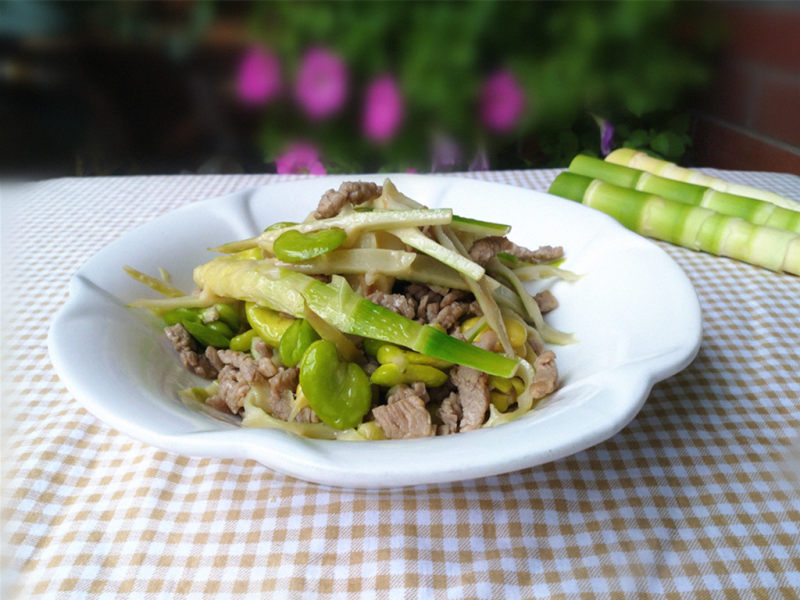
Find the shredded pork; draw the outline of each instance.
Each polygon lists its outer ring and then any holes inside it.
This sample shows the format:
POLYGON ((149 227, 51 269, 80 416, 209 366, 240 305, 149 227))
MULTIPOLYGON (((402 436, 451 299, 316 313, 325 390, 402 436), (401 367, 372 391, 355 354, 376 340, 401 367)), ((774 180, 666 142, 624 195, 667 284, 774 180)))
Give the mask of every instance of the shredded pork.
POLYGON ((218 370, 212 362, 203 354, 199 350, 199 346, 184 327, 180 323, 164 328, 165 334, 175 350, 179 355, 182 365, 191 372, 203 378, 212 380, 216 378, 218 370))
POLYGON ((490 236, 477 240, 470 249, 469 253, 472 260, 485 267, 499 252, 508 253, 525 262, 536 263, 548 262, 563 257, 563 247, 541 246, 534 251, 515 244, 504 236, 490 236))
POLYGON ((373 408, 372 413, 376 421, 389 439, 407 439, 435 436, 435 428, 432 423, 431 416, 426 408, 424 399, 413 393, 407 393, 390 403, 373 408))
POLYGON ((555 354, 551 351, 546 351, 536 358, 533 365, 535 373, 531 387, 531 392, 534 399, 538 400, 551 393, 557 388, 558 380, 558 372, 555 360, 555 354))
POLYGON ((338 215, 344 206, 348 205, 359 205, 380 196, 382 188, 376 184, 371 182, 362 182, 345 182, 341 184, 338 190, 330 189, 323 195, 313 216, 318 219, 330 218, 338 215))

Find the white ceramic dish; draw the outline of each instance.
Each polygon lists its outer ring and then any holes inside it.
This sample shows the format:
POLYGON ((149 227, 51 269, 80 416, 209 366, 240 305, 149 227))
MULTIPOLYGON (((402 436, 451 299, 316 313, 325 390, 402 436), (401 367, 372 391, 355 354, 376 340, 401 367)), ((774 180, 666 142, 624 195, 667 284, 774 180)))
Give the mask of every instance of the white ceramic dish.
MULTIPOLYGON (((554 327, 575 333, 577 344, 555 348, 563 386, 532 412, 517 421, 494 428, 437 438, 363 443, 309 440, 278 430, 237 428, 182 406, 176 391, 200 381, 182 369, 161 332, 157 320, 146 312, 125 308, 126 302, 152 292, 123 274, 124 263, 153 274, 164 266, 182 289, 192 289, 191 269, 213 257, 205 248, 253 235, 275 221, 301 220, 324 192, 346 178, 327 177, 271 185, 189 205, 128 232, 88 261, 72 279, 69 298, 52 323, 48 342, 53 364, 70 391, 95 415, 117 429, 154 446, 191 456, 251 458, 275 470, 304 480, 336 486, 376 488, 454 481, 507 472, 546 463, 582 450, 613 436, 637 414, 654 384, 687 367, 697 352, 701 338, 701 316, 697 297, 686 275, 658 246, 630 232, 605 215, 570 201, 522 188, 470 180, 416 175, 391 176, 401 191, 431 207, 452 207, 460 215, 511 223, 511 240, 532 247, 544 244, 563 245, 569 258, 563 267, 585 275, 575 283, 557 282, 552 288, 561 306, 547 318, 554 327)), ((381 182, 385 176, 359 177, 381 182)))

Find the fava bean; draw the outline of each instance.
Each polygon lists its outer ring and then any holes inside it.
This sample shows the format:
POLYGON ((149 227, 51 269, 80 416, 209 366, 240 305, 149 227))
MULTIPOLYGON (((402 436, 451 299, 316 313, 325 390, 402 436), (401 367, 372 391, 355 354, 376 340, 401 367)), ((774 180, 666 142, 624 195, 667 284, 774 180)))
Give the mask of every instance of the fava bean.
POLYGON ((439 368, 447 368, 453 365, 444 360, 401 348, 392 344, 383 343, 378 349, 375 355, 379 363, 383 364, 394 363, 402 366, 409 363, 414 364, 427 365, 439 368))
POLYGON ((322 421, 328 425, 337 429, 349 429, 357 426, 371 407, 372 391, 369 379, 364 371, 355 363, 341 361, 334 344, 325 340, 317 340, 310 345, 303 355, 300 370, 300 385, 312 408, 322 421))
POLYGON ((201 312, 205 309, 187 308, 178 308, 170 311, 163 316, 164 321, 169 327, 179 323, 184 327, 194 339, 206 346, 212 346, 220 348, 228 348, 233 332, 223 321, 216 321, 206 324, 202 322, 201 312))
POLYGON ((187 320, 180 322, 185 328, 197 341, 206 346, 213 346, 219 348, 229 348, 230 338, 216 328, 211 326, 222 323, 218 321, 208 325, 202 324, 199 319, 195 321, 187 320))
POLYGON ((293 263, 305 261, 327 253, 342 245, 346 239, 347 235, 345 230, 333 228, 309 233, 302 233, 296 230, 289 230, 280 235, 273 244, 273 251, 280 260, 293 263))
POLYGON ((250 350, 253 340, 257 335, 255 329, 250 329, 232 338, 229 346, 231 350, 246 352, 250 350))
POLYGON ((298 224, 294 222, 290 222, 280 221, 282 222, 277 222, 271 225, 264 229, 264 232, 285 228, 297 225, 298 224))
POLYGON ((178 323, 181 323, 186 320, 200 321, 200 309, 192 308, 178 308, 169 311, 163 315, 163 319, 166 325, 172 326, 178 323))
POLYGON ((409 364, 402 368, 394 362, 380 365, 372 374, 370 380, 375 384, 384 387, 389 387, 400 384, 409 384, 420 381, 431 387, 437 387, 442 385, 447 381, 448 375, 444 372, 434 367, 428 365, 414 364, 409 364))
POLYGON ((304 319, 297 319, 288 327, 280 340, 279 347, 279 353, 281 360, 285 366, 290 367, 296 366, 302 359, 304 354, 307 350, 315 341, 319 340, 319 336, 310 324, 304 319))
POLYGON ((276 311, 253 303, 246 303, 245 308, 245 312, 247 320, 251 327, 256 331, 256 335, 264 340, 267 345, 274 347, 278 347, 282 336, 294 321, 294 319, 285 317, 276 311))
POLYGON ((214 307, 219 315, 219 319, 230 327, 233 332, 237 332, 240 327, 240 319, 239 312, 234 307, 229 304, 222 303, 218 303, 214 305, 214 307))

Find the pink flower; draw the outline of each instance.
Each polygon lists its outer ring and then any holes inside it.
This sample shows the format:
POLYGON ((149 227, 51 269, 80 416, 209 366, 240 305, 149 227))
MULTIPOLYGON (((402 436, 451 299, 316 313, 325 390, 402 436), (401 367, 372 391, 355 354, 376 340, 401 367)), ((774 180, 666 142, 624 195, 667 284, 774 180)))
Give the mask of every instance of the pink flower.
POLYGON ((282 86, 280 65, 276 56, 262 47, 254 46, 246 52, 238 66, 236 81, 236 92, 239 99, 246 104, 257 105, 266 103, 280 92, 282 86))
POLYGON ((301 63, 295 88, 295 95, 300 104, 309 116, 314 119, 321 119, 336 113, 343 105, 347 95, 348 76, 345 64, 338 56, 322 48, 312 48, 305 53, 301 63))
POLYGON ((320 161, 318 150, 313 146, 301 143, 295 143, 289 147, 283 155, 276 158, 276 162, 277 174, 302 174, 325 175, 327 171, 320 161))
POLYGON ((402 97, 395 79, 390 75, 383 75, 368 85, 366 92, 364 112, 362 118, 362 129, 367 137, 378 142, 386 142, 394 136, 403 119, 404 106, 402 97))
POLYGON ((491 75, 485 82, 481 91, 480 106, 481 117, 485 125, 490 129, 499 133, 506 132, 513 128, 522 114, 525 106, 525 99, 523 90, 513 75, 505 70, 500 70, 491 75))

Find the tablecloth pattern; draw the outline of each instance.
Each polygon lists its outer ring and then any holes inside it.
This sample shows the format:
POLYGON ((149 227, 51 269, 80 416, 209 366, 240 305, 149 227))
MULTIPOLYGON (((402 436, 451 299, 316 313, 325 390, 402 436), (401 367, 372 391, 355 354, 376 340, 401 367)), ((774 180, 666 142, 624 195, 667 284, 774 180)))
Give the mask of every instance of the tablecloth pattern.
MULTIPOLYGON (((703 344, 691 367, 656 386, 640 413, 625 429, 607 441, 572 456, 536 468, 464 482, 380 491, 341 490, 309 484, 275 473, 252 461, 190 458, 161 451, 116 432, 85 411, 60 383, 47 354, 46 337, 52 316, 66 299, 69 278, 86 260, 125 231, 186 203, 291 177, 268 175, 71 178, 42 181, 2 195, 3 274, 3 597, 36 598, 142 597, 149 598, 592 598, 800 598, 800 279, 658 242, 691 278, 701 301, 704 321, 703 344)), ((708 171, 732 180, 773 190, 800 201, 800 176, 780 174, 708 171)), ((557 170, 459 173, 545 191, 557 170)))

